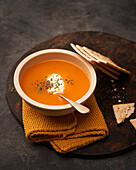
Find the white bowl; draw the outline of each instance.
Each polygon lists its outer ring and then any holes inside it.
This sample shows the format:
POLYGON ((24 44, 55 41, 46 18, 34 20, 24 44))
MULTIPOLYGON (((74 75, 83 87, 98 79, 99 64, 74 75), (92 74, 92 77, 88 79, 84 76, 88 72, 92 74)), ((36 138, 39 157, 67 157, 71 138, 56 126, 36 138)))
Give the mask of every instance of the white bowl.
POLYGON ((59 116, 66 115, 76 110, 70 105, 70 104, 54 106, 52 105, 48 105, 37 102, 33 100, 25 94, 20 85, 20 80, 23 73, 32 65, 36 63, 50 59, 60 59, 64 60, 69 61, 79 66, 84 70, 86 71, 90 80, 91 84, 89 89, 85 95, 76 102, 80 103, 84 103, 92 94, 93 93, 96 86, 96 74, 94 69, 90 63, 89 63, 77 54, 71 51, 62 49, 45 49, 47 50, 42 50, 34 53, 28 56, 20 62, 20 63, 17 67, 14 74, 14 85, 16 90, 20 97, 26 101, 29 106, 37 110, 46 115, 51 116, 59 116))

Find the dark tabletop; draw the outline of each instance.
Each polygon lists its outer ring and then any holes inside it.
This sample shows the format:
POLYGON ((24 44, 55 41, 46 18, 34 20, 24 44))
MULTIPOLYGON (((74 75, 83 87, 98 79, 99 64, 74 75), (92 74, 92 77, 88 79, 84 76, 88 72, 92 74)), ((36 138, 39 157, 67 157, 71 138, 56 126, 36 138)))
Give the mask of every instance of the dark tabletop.
POLYGON ((10 0, 0 0, 0 95, 0 166, 0 170, 22 170, 28 169, 39 170, 43 169, 50 170, 79 169, 83 170, 86 169, 88 170, 93 169, 97 170, 116 169, 122 170, 132 169, 136 169, 136 148, 120 155, 109 158, 97 159, 85 159, 69 157, 58 154, 49 148, 42 145, 34 145, 28 142, 24 136, 24 132, 13 117, 6 101, 5 96, 7 75, 19 57, 23 55, 27 51, 38 44, 57 35, 75 31, 100 31, 116 35, 127 39, 136 42, 136 0, 62 0, 23 0, 25 1, 18 0, 14 1, 10 0))

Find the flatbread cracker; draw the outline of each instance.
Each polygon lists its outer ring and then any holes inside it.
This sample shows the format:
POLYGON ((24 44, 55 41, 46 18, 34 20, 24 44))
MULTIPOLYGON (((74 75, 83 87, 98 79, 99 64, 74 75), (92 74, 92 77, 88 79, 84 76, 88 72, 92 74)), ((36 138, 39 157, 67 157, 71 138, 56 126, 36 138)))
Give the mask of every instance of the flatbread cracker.
POLYGON ((112 78, 116 79, 117 81, 118 79, 118 77, 117 77, 104 68, 102 67, 98 64, 94 62, 93 65, 104 73, 106 74, 112 78))
MULTIPOLYGON (((73 43, 70 43, 71 47, 80 55, 86 59, 89 58, 83 54, 73 43)), ((93 61, 90 59, 88 59, 88 61, 93 61)))
POLYGON ((128 103, 124 104, 121 104, 113 105, 114 114, 117 122, 118 124, 124 122, 125 118, 131 117, 129 116, 133 113, 134 113, 135 106, 134 108, 135 103, 128 103))
POLYGON ((86 51, 85 50, 84 48, 78 45, 75 46, 85 55, 89 58, 91 58, 94 62, 98 63, 101 67, 105 67, 104 68, 112 73, 118 75, 116 76, 120 76, 120 73, 118 72, 114 69, 110 67, 106 64, 108 62, 103 62, 103 60, 99 59, 96 57, 96 58, 91 55, 86 51))
POLYGON ((134 119, 130 119, 130 123, 132 124, 136 131, 136 118, 134 119))
POLYGON ((99 53, 95 53, 97 52, 91 50, 88 48, 84 46, 83 45, 83 49, 91 56, 96 59, 105 64, 107 64, 107 61, 106 61, 101 58, 102 57, 97 54, 99 53))
POLYGON ((100 62, 99 65, 100 65, 111 72, 112 73, 117 75, 118 76, 122 75, 117 71, 114 69, 110 67, 106 64, 100 62))
POLYGON ((72 43, 70 43, 71 47, 81 56, 92 64, 97 68, 102 71, 102 72, 106 74, 112 78, 116 79, 117 81, 118 79, 118 77, 117 77, 101 66, 96 62, 95 61, 95 60, 86 55, 84 54, 86 53, 82 53, 80 49, 79 51, 80 48, 76 48, 78 47, 76 46, 72 43))
POLYGON ((99 60, 96 59, 92 57, 87 53, 85 52, 87 51, 84 51, 83 47, 82 47, 78 45, 75 46, 79 49, 77 50, 80 50, 81 54, 82 53, 92 60, 97 63, 99 63, 99 60))
POLYGON ((126 74, 130 74, 131 73, 127 70, 121 67, 116 64, 109 58, 101 54, 90 49, 86 47, 83 47, 88 53, 98 59, 100 59, 108 63, 107 64, 107 65, 117 70, 126 74))

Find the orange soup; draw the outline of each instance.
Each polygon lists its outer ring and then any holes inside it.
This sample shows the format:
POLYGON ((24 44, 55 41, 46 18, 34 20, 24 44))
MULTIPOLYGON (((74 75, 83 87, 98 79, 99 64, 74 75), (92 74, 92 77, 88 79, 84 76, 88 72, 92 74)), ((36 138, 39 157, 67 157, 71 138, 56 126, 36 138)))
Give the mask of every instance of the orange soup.
POLYGON ((89 89, 90 85, 90 81, 86 72, 81 68, 73 63, 61 60, 45 60, 47 61, 40 62, 31 66, 28 70, 25 71, 21 78, 20 83, 21 87, 27 96, 28 96, 32 99, 40 103, 41 103, 49 105, 60 105, 67 104, 67 101, 66 101, 59 96, 60 93, 64 95, 65 97, 70 98, 70 99, 75 101, 79 99, 85 95, 85 94, 89 89))

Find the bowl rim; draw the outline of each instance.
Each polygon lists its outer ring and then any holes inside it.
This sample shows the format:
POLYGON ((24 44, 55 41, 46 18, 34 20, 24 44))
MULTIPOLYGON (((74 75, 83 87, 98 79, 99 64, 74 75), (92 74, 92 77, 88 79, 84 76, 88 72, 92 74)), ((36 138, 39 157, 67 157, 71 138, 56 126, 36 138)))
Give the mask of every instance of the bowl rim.
POLYGON ((92 75, 93 79, 93 80, 89 89, 86 94, 75 102, 82 103, 88 99, 91 96, 95 89, 96 85, 97 78, 96 77, 96 73, 93 67, 93 66, 80 56, 76 53, 72 51, 64 49, 44 49, 46 50, 41 50, 33 53, 29 55, 21 61, 18 65, 15 70, 13 79, 14 85, 15 88, 20 97, 25 100, 28 104, 32 105, 41 109, 52 110, 58 110, 69 109, 73 107, 69 104, 61 105, 48 105, 40 103, 34 100, 27 96, 23 90, 22 89, 20 85, 19 80, 20 73, 25 64, 33 58, 38 57, 40 55, 50 53, 61 53, 73 56, 74 57, 81 61, 90 71, 92 75))

